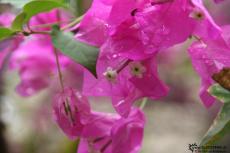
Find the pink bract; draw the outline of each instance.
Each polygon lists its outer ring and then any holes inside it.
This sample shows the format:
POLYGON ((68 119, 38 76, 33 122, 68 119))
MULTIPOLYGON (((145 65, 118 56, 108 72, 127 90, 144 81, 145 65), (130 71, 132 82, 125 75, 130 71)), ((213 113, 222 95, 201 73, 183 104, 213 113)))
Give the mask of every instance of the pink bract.
POLYGON ((118 56, 116 57, 112 54, 106 49, 102 49, 100 55, 98 59, 97 66, 98 79, 94 78, 92 75, 85 71, 83 90, 83 94, 89 96, 107 96, 111 97, 113 105, 115 109, 121 116, 126 117, 128 116, 132 106, 135 101, 144 97, 149 97, 153 99, 157 99, 166 96, 168 92, 167 86, 158 78, 156 62, 154 58, 147 59, 142 61, 136 61, 130 62, 126 59, 118 56), (117 77, 113 80, 108 80, 104 75, 108 67, 117 70, 122 67, 121 71, 118 73, 117 77), (138 69, 142 67, 146 70, 144 71, 140 72, 140 76, 133 74, 132 65, 138 62, 137 67, 138 69))
POLYGON ((144 115, 141 110, 136 109, 132 109, 132 110, 128 118, 121 118, 115 121, 115 122, 112 126, 111 132, 109 135, 95 139, 82 139, 79 145, 78 151, 76 152, 81 153, 87 153, 91 151, 89 150, 92 150, 97 153, 101 152, 106 153, 138 153, 142 144, 145 121, 145 119, 144 115))
POLYGON ((86 97, 85 97, 79 92, 74 89, 70 88, 66 88, 64 91, 56 95, 53 100, 54 119, 66 135, 71 139, 75 139, 78 137, 89 138, 93 137, 98 137, 106 135, 108 135, 112 125, 117 118, 116 115, 111 115, 103 113, 96 112, 92 112, 88 101, 86 97))
POLYGON ((229 27, 224 27, 222 28, 223 32, 221 36, 220 34, 217 39, 205 39, 202 41, 193 43, 191 47, 189 49, 189 53, 192 60, 193 65, 195 69, 201 77, 201 83, 200 96, 205 105, 205 106, 210 107, 216 99, 210 95, 207 90, 214 82, 213 78, 212 80, 212 75, 219 72, 223 67, 229 67, 230 65, 230 52, 229 37, 225 34, 229 33, 229 27))

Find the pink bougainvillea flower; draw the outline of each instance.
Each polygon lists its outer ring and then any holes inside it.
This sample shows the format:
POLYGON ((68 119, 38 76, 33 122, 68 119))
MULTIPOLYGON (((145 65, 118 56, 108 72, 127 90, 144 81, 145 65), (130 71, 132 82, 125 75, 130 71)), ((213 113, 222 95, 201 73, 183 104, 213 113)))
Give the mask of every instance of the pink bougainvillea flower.
MULTIPOLYGON (((139 60, 151 56, 156 51, 161 49, 166 48, 180 42, 184 41, 191 33, 193 29, 192 19, 188 17, 189 10, 184 9, 181 5, 181 1, 177 0, 176 2, 166 1, 160 5, 152 6, 151 1, 147 0, 139 1, 130 0, 118 1, 114 1, 105 4, 104 1, 97 0, 93 2, 92 6, 88 12, 79 26, 79 32, 77 35, 77 37, 89 43, 94 44, 100 46, 104 43, 109 47, 112 52, 118 53, 131 59, 139 60), (98 40, 98 33, 102 33, 103 36, 99 44, 94 40, 98 40), (185 28, 180 28, 182 21, 185 28), (99 6, 106 8, 102 10, 99 6), (97 9, 100 9, 99 13, 96 12, 97 9), (175 20, 179 20, 176 23, 175 20), (93 29, 94 31, 90 30, 88 29, 93 29)), ((183 6, 188 3, 183 2, 183 6)))
POLYGON ((83 94, 89 96, 108 96, 112 98, 112 102, 114 107, 118 113, 124 117, 127 117, 129 113, 134 102, 139 99, 145 97, 149 97, 153 99, 157 99, 167 95, 168 89, 166 85, 158 78, 157 72, 157 68, 156 63, 154 58, 147 59, 142 61, 131 61, 121 57, 117 56, 116 57, 105 48, 103 48, 99 57, 97 65, 97 69, 98 79, 94 78, 89 72, 85 72, 83 89, 83 94))
POLYGON ((134 1, 136 0, 125 0, 121 1, 117 0, 94 0, 91 7, 85 15, 79 26, 76 27, 78 30, 76 37, 81 40, 91 44, 93 45, 100 46, 104 43, 107 38, 109 34, 109 29, 113 26, 119 25, 121 23, 131 16, 131 12, 137 8, 135 7, 141 7, 144 3, 148 1, 149 0, 134 1), (100 35, 100 37, 97 36, 100 35))
POLYGON ((111 10, 112 5, 115 0, 94 0, 91 7, 85 15, 81 22, 79 26, 75 27, 80 30, 78 30, 76 37, 81 40, 93 45, 100 46, 103 44, 108 35, 108 28, 107 19, 111 10), (100 37, 97 36, 101 35, 100 36, 100 37))
POLYGON ((122 1, 116 0, 112 0, 108 2, 101 0, 95 0, 89 10, 84 17, 81 23, 77 26, 78 30, 76 37, 81 40, 99 47, 103 45, 115 54, 134 60, 140 60, 151 57, 154 53, 167 48, 184 41, 191 35, 194 34, 203 37, 215 37, 220 33, 220 29, 214 22, 203 5, 202 1, 198 0, 192 0, 192 4, 189 0, 163 0, 157 1, 141 0, 143 1, 127 0, 122 1), (184 28, 180 28, 182 24, 184 28), (99 33, 101 37, 98 38, 99 33))
POLYGON ((207 90, 213 82, 211 75, 217 72, 218 70, 213 60, 209 58, 212 58, 206 54, 208 53, 204 51, 207 46, 204 44, 199 42, 195 43, 190 47, 189 51, 192 61, 192 63, 195 69, 199 74, 201 77, 201 81, 200 96, 203 102, 206 107, 209 107, 214 103, 215 99, 215 98, 210 95, 207 90))
POLYGON ((140 149, 142 143, 144 130, 145 119, 144 115, 141 110, 137 109, 132 109, 132 110, 128 118, 121 118, 115 121, 115 122, 112 126, 112 128, 110 134, 106 136, 96 139, 81 139, 78 150, 78 153, 87 153, 91 151, 89 150, 92 150, 96 152, 111 153, 138 153, 140 149))
POLYGON ((113 27, 119 26, 122 23, 127 20, 129 20, 135 16, 137 12, 141 11, 144 7, 150 5, 151 0, 138 0, 140 1, 132 0, 127 0, 119 1, 121 0, 118 0, 114 1, 108 20, 109 25, 111 25, 113 27))
POLYGON ((115 153, 136 153, 140 150, 143 138, 144 131, 145 119, 144 115, 141 110, 137 109, 132 109, 132 110, 128 118, 126 119, 122 118, 116 122, 118 123, 114 125, 111 132, 112 140, 112 152, 115 153))
POLYGON ((108 135, 110 130, 113 123, 117 118, 117 116, 115 115, 103 114, 105 113, 92 112, 88 101, 86 97, 82 96, 81 93, 80 93, 75 90, 71 88, 66 88, 64 91, 58 94, 54 97, 53 102, 54 119, 66 135, 71 139, 75 139, 78 137, 89 138, 94 137, 98 137, 106 135, 108 135))
POLYGON ((99 60, 97 66, 98 80, 94 79, 88 74, 85 75, 85 82, 83 91, 85 95, 104 96, 108 96, 112 98, 113 105, 118 113, 124 117, 127 117, 130 109, 134 101, 146 96, 155 99, 166 95, 167 89, 163 83, 158 79, 156 71, 156 65, 151 62, 155 55, 160 51, 175 45, 184 41, 191 35, 195 35, 203 39, 217 39, 221 33, 221 29, 215 23, 204 6, 201 0, 173 0, 138 1, 130 0, 118 1, 116 0, 105 3, 106 1, 96 0, 84 17, 83 21, 78 27, 79 32, 75 37, 87 42, 101 47, 99 60), (100 43, 95 41, 98 37, 98 33, 103 33, 103 39, 100 40, 100 43), (129 69, 135 70, 135 66, 139 67, 138 74, 129 71, 129 69), (88 27, 93 27, 95 34, 90 31, 88 27), (119 65, 126 65, 119 71, 119 65), (105 12, 100 8, 106 6, 105 12), (124 64, 128 61, 133 61, 127 65, 124 64), (146 81, 151 83, 143 83, 146 81), (96 12, 99 8, 99 13, 96 12))
POLYGON ((83 131, 84 125, 85 120, 89 119, 86 117, 90 115, 90 107, 87 99, 80 94, 80 93, 70 88, 71 89, 67 89, 54 97, 53 104, 54 115, 54 119, 60 127, 65 133, 69 138, 74 139, 79 136, 80 136, 82 131, 83 131))
POLYGON ((189 49, 189 53, 192 60, 192 63, 195 69, 201 77, 201 83, 200 96, 206 107, 210 107, 214 102, 215 98, 210 95, 207 90, 214 82, 212 78, 213 74, 218 72, 224 67, 229 67, 230 65, 230 46, 227 41, 228 40, 226 34, 230 32, 229 27, 225 27, 224 29, 223 27, 223 35, 218 38, 214 40, 205 39, 205 40, 198 42, 193 43, 191 47, 189 49))
POLYGON ((138 26, 135 26, 135 21, 134 19, 130 19, 123 22, 113 30, 111 30, 110 35, 103 45, 103 47, 109 49, 111 53, 112 53, 116 56, 117 55, 131 59, 136 60, 144 59, 152 56, 153 54, 153 52, 146 54, 145 55, 145 51, 148 46, 149 45, 145 45, 142 43, 141 32, 138 26))
MULTIPOLYGON (((151 6, 146 8, 141 11, 136 13, 135 18, 137 22, 137 26, 140 32, 140 39, 143 46, 145 46, 144 54, 149 54, 165 49, 174 45, 182 42, 186 40, 193 31, 194 27, 194 22, 189 16, 190 11, 188 2, 184 0, 177 0, 173 1, 169 0, 164 1, 164 3, 156 3, 151 6), (183 28, 180 26, 183 25, 183 28)), ((132 52, 129 53, 132 54, 132 52)))

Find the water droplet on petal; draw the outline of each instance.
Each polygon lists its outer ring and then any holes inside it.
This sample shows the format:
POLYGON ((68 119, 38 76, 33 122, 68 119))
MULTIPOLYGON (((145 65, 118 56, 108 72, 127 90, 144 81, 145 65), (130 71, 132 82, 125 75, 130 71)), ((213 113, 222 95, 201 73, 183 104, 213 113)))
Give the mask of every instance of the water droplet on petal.
POLYGON ((124 102, 125 104, 125 100, 121 100, 114 106, 117 107, 123 104, 124 102))

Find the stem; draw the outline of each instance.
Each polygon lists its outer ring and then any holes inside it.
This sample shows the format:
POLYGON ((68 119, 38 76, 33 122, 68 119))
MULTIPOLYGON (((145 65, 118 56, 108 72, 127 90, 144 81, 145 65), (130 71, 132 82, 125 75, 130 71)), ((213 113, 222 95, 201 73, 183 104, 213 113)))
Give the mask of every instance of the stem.
POLYGON ((33 31, 30 26, 29 23, 29 22, 25 25, 27 25, 27 28, 29 32, 23 31, 23 34, 27 36, 33 34, 50 34, 50 31, 33 31))
POLYGON ((174 0, 163 0, 161 1, 151 2, 151 5, 157 5, 171 2, 174 0))
POLYGON ((147 97, 143 98, 143 99, 141 103, 139 108, 142 110, 143 110, 148 100, 148 98, 147 97))
POLYGON ((60 29, 64 31, 65 30, 70 28, 74 26, 78 23, 83 19, 83 15, 77 18, 72 22, 60 29))
MULTIPOLYGON (((29 25, 28 23, 27 25, 27 29, 28 27, 29 32, 25 31, 22 31, 23 35, 28 36, 32 34, 48 34, 48 35, 52 32, 50 31, 33 31, 29 25)), ((60 29, 63 31, 70 28, 74 26, 82 20, 83 16, 83 15, 77 18, 72 22, 60 29)), ((49 24, 37 25, 32 27, 41 27, 45 26, 44 27, 48 26, 52 26, 54 24, 59 24, 63 22, 61 21, 60 21, 53 23, 49 24)), ((57 15, 59 19, 60 17, 59 13, 58 15, 57 15)))
POLYGON ((20 32, 25 36, 30 36, 32 34, 48 34, 49 36, 50 32, 51 31, 32 31, 28 32, 26 31, 22 31, 24 32, 20 32))
POLYGON ((195 35, 192 35, 192 39, 193 38, 202 43, 204 43, 202 39, 199 37, 195 35))
POLYGON ((50 34, 50 31, 32 31, 28 34, 50 34))
POLYGON ((112 140, 109 140, 100 150, 101 153, 104 153, 105 151, 112 142, 112 140))
POLYGON ((67 22, 69 21, 58 21, 56 22, 44 24, 42 24, 31 26, 29 27, 31 28, 42 28, 51 27, 56 24, 68 23, 67 22))
POLYGON ((94 140, 93 143, 96 143, 104 139, 105 139, 106 136, 102 137, 99 137, 94 140))
POLYGON ((119 66, 119 68, 115 71, 118 73, 119 73, 132 61, 128 59, 129 60, 127 60, 119 66))
POLYGON ((200 41, 201 39, 201 38, 195 35, 192 35, 193 39, 194 37, 195 39, 200 41))
POLYGON ((54 50, 56 61, 58 72, 59 77, 59 81, 61 86, 62 91, 64 91, 64 87, 63 78, 61 71, 60 63, 59 60, 58 53, 56 48, 54 48, 54 50))

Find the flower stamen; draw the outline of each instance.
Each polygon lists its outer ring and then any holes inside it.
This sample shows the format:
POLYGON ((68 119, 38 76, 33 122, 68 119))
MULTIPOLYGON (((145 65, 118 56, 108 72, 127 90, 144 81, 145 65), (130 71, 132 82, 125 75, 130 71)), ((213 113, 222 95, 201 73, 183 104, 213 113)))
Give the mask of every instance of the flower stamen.
POLYGON ((146 67, 142 64, 139 62, 131 62, 130 65, 130 71, 133 76, 140 78, 142 78, 144 73, 146 72, 146 67))
POLYGON ((103 74, 106 78, 107 80, 111 82, 115 82, 117 77, 117 71, 112 69, 113 68, 109 67, 107 69, 103 74))
POLYGON ((199 20, 203 20, 205 16, 203 12, 199 9, 194 9, 189 15, 189 17, 199 20))

